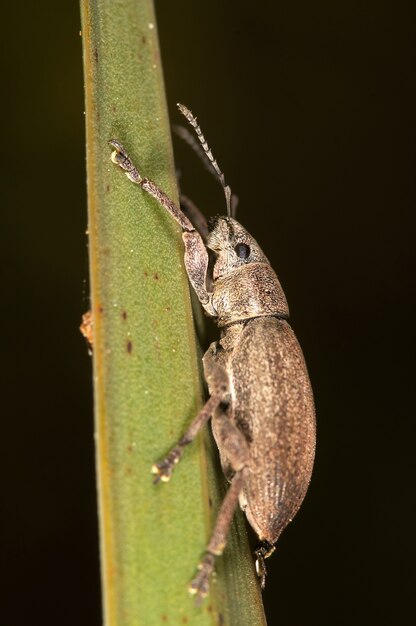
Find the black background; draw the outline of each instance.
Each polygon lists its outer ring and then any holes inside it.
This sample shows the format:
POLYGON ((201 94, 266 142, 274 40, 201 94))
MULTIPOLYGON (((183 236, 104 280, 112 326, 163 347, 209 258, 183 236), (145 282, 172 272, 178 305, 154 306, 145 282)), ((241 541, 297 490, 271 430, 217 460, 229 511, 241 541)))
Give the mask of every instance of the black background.
MULTIPOLYGON (((272 561, 265 602, 270 626, 402 624, 412 619, 415 581, 414 501, 415 434, 413 230, 415 223, 415 17, 412 2, 374 1, 269 2, 157 0, 156 6, 171 120, 178 120, 174 102, 183 101, 197 114, 216 156, 240 200, 239 218, 260 242, 279 275, 290 305, 292 323, 303 347, 315 391, 319 431, 316 467, 312 484, 300 514, 282 537, 272 561)), ((3 6, 2 135, 2 317, 1 555, 2 567, 0 622, 8 626, 100 625, 100 611, 90 361, 78 329, 81 313, 88 308, 83 84, 78 3, 45 1, 3 6)), ((209 214, 224 211, 221 191, 184 146, 176 151, 184 191, 209 214)))

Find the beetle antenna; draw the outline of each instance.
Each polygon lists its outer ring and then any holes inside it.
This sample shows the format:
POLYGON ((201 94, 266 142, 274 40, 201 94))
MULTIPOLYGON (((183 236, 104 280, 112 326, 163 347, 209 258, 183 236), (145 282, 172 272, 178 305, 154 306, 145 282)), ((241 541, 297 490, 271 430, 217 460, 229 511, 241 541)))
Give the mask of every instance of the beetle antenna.
POLYGON ((212 153, 198 124, 196 119, 188 108, 179 103, 177 105, 179 110, 189 122, 194 129, 205 154, 209 160, 209 161, 219 178, 224 191, 226 202, 227 214, 230 218, 233 214, 231 207, 231 188, 226 184, 224 175, 220 169, 217 162, 214 158, 212 153))

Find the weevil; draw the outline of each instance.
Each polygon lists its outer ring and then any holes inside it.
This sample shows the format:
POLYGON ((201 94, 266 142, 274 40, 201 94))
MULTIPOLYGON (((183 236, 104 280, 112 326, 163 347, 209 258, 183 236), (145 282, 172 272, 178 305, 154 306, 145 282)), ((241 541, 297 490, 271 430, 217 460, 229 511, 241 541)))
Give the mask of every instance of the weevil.
POLYGON ((272 552, 281 533, 297 512, 305 496, 310 480, 315 455, 315 414, 312 390, 302 351, 288 321, 289 313, 287 301, 277 276, 259 245, 234 217, 232 194, 194 116, 185 106, 178 104, 178 108, 192 126, 210 164, 221 182, 225 195, 227 215, 212 219, 208 223, 193 203, 185 202, 186 208, 182 210, 151 180, 142 176, 123 147, 116 139, 109 142, 113 148, 112 161, 124 170, 129 179, 153 197, 179 224, 183 230, 184 264, 191 284, 204 310, 220 328, 220 339, 212 343, 203 357, 204 372, 209 392, 209 398, 186 432, 163 460, 153 465, 154 482, 169 480, 187 445, 191 443, 203 425, 210 419, 223 470, 230 485, 219 511, 212 535, 189 590, 200 599, 208 594, 210 576, 214 568, 215 557, 222 554, 234 512, 239 503, 260 542, 255 552, 257 573, 264 588, 266 573, 265 560, 272 552))

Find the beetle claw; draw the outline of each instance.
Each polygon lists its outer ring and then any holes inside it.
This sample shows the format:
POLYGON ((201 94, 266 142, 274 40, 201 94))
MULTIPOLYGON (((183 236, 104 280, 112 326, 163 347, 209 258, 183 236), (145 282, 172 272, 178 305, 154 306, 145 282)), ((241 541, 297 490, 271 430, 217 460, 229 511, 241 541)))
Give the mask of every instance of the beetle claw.
POLYGON ((129 179, 133 182, 137 184, 141 184, 143 180, 141 175, 134 165, 132 161, 121 143, 114 139, 113 139, 108 142, 111 147, 115 148, 111 155, 111 159, 113 163, 121 167, 121 169, 125 171, 125 173, 129 179))
POLYGON ((168 482, 172 476, 173 466, 168 462, 164 461, 160 463, 153 464, 151 471, 151 473, 155 475, 153 482, 153 484, 157 484, 161 481, 164 482, 168 482))
POLYGON ((262 591, 265 587, 267 572, 267 570, 265 562, 264 555, 257 551, 256 552, 256 560, 255 565, 257 576, 259 580, 262 591))
POLYGON ((263 541, 256 549, 254 553, 256 557, 255 568, 256 566, 256 572, 259 579, 260 585, 262 590, 265 588, 267 572, 265 561, 275 550, 275 546, 267 541, 263 541))

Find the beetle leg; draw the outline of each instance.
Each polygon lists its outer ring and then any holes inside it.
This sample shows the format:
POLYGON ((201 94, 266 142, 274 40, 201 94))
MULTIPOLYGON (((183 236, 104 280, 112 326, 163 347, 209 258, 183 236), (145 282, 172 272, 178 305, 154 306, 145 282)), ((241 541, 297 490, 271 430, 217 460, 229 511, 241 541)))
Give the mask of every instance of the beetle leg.
POLYGON ((230 486, 221 506, 210 541, 206 549, 206 553, 198 567, 198 573, 192 581, 189 587, 190 593, 197 595, 197 604, 208 594, 209 586, 209 578, 214 568, 215 556, 221 555, 226 545, 226 540, 231 523, 245 479, 245 469, 237 472, 234 476, 230 486))
POLYGON ((212 394, 178 443, 161 462, 154 464, 151 471, 155 474, 154 485, 160 481, 167 482, 169 481, 175 466, 180 460, 183 454, 185 447, 192 442, 201 428, 208 420, 219 405, 226 399, 228 392, 226 385, 216 393, 212 394))
POLYGON ((215 556, 221 555, 225 547, 230 525, 246 478, 249 455, 248 446, 243 434, 228 417, 226 413, 221 411, 216 411, 213 420, 213 425, 215 436, 222 458, 234 473, 229 489, 221 505, 210 541, 206 549, 206 554, 198 567, 199 571, 189 587, 190 592, 197 595, 197 602, 207 595, 209 587, 209 579, 214 567, 215 556))
POLYGON ((257 575, 260 581, 261 588, 264 589, 266 581, 267 571, 265 560, 272 555, 275 550, 275 546, 271 544, 267 541, 264 541, 255 549, 254 553, 256 557, 256 563, 255 563, 257 575))
POLYGON ((185 248, 184 262, 188 277, 197 295, 199 300, 206 311, 211 317, 217 317, 217 313, 212 304, 212 295, 207 289, 207 278, 209 259, 208 253, 202 238, 198 232, 195 230, 192 232, 185 231, 182 236, 185 248))
POLYGON ((183 238, 185 249, 184 261, 189 279, 201 303, 210 316, 217 317, 211 302, 211 294, 207 291, 206 282, 209 258, 203 239, 191 222, 175 203, 151 180, 142 176, 131 160, 121 143, 116 140, 112 140, 108 143, 115 148, 111 156, 111 160, 125 171, 128 178, 157 200, 159 204, 165 208, 181 227, 184 231, 183 238))
POLYGON ((133 183, 137 184, 145 191, 155 198, 172 216, 179 224, 183 230, 191 232, 195 230, 191 222, 163 191, 151 180, 142 176, 131 160, 122 144, 116 140, 112 140, 108 143, 115 148, 111 155, 111 160, 125 171, 126 175, 133 183))

